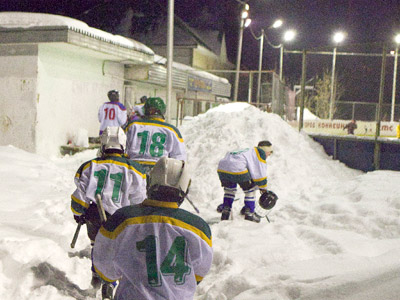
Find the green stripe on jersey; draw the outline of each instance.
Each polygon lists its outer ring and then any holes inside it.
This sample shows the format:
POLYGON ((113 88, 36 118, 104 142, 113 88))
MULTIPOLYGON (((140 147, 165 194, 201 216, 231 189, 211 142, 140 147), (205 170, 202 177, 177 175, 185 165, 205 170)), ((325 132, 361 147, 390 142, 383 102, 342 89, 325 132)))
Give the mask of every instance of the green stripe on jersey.
POLYGON ((142 177, 144 178, 145 174, 145 171, 142 166, 138 163, 125 157, 118 155, 107 155, 103 157, 98 157, 89 161, 88 161, 81 165, 77 172, 75 177, 79 178, 84 170, 91 166, 92 163, 96 163, 98 164, 105 163, 109 163, 119 165, 121 165, 127 168, 132 170, 142 177))
POLYGON ((128 124, 125 130, 125 132, 127 131, 132 124, 152 125, 160 126, 163 127, 168 128, 173 131, 174 131, 178 138, 182 140, 182 136, 179 130, 174 126, 166 122, 153 119, 142 119, 140 120, 135 120, 128 124))
POLYGON ((225 171, 221 170, 218 170, 217 172, 220 179, 220 180, 232 182, 236 183, 243 182, 251 180, 251 177, 248 171, 235 173, 225 171))
POLYGON ((197 234, 211 246, 211 231, 209 225, 200 217, 182 209, 165 207, 143 205, 142 204, 124 207, 115 212, 105 224, 101 231, 103 235, 104 235, 114 240, 128 225, 134 224, 159 223, 168 223, 191 231, 197 234))
POLYGON ((263 163, 266 163, 266 155, 264 151, 260 148, 255 147, 255 152, 259 161, 263 163))

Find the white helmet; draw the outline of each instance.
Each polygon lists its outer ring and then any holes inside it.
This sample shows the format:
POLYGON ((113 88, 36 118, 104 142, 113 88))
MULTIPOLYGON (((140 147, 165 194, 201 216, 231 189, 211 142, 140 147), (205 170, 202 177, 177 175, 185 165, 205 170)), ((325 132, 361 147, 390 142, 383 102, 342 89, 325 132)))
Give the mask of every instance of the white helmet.
POLYGON ((120 150, 122 150, 123 153, 126 146, 126 135, 122 128, 120 127, 107 127, 103 132, 101 136, 101 143, 102 149, 103 151, 111 149, 120 150))
POLYGON ((188 193, 191 180, 187 170, 186 163, 183 161, 172 158, 163 157, 160 158, 151 171, 149 175, 148 190, 148 194, 149 198, 154 200, 176 202, 180 205, 188 193))

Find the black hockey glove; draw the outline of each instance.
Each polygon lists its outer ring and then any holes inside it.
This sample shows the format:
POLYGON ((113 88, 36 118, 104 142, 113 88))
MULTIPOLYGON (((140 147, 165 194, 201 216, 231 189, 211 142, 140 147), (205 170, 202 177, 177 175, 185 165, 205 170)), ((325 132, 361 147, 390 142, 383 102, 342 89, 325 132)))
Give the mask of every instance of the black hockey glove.
POLYGON ((85 224, 86 222, 85 216, 83 215, 80 216, 74 215, 74 220, 75 218, 76 223, 85 224))

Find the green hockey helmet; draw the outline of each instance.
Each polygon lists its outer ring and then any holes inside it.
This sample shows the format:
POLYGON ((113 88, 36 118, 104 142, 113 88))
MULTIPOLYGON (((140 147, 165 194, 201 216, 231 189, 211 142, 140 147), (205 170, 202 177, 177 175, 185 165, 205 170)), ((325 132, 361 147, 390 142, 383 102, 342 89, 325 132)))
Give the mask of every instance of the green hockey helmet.
POLYGON ((158 115, 164 118, 164 115, 166 111, 166 106, 163 100, 159 97, 150 97, 149 99, 148 97, 144 105, 144 112, 145 116, 153 116, 158 115))

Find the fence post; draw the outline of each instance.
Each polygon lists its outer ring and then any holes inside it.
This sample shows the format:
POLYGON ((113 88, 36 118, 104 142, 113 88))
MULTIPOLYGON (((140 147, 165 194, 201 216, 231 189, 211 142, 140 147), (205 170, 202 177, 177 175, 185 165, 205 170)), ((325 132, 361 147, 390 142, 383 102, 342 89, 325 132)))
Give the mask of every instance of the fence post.
POLYGON ((253 81, 253 72, 250 71, 249 75, 249 79, 248 94, 248 101, 246 102, 251 103, 252 101, 252 97, 253 81))
POLYGON ((301 88, 300 108, 299 131, 303 128, 303 121, 305 93, 305 89, 306 73, 306 50, 303 50, 302 63, 302 69, 301 88))
POLYGON ((377 109, 377 113, 376 128, 375 137, 374 158, 374 166, 375 170, 379 170, 380 168, 380 144, 378 140, 379 135, 380 137, 381 117, 381 106, 383 101, 384 89, 385 72, 386 58, 386 45, 384 42, 383 47, 381 73, 380 83, 379 100, 377 109))

